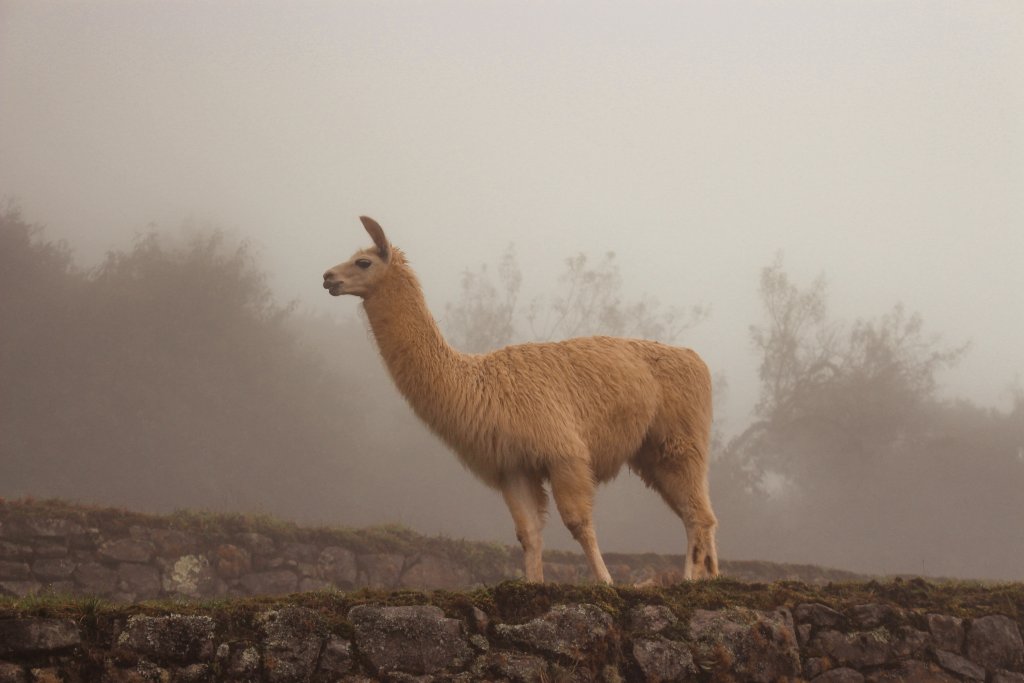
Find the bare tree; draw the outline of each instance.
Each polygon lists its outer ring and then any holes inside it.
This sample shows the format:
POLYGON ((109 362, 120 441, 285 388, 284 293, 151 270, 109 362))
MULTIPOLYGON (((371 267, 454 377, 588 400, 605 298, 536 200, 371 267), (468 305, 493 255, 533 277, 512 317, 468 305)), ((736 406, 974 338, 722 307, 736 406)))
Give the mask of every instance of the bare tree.
POLYGON ((765 314, 762 324, 751 326, 751 339, 760 359, 761 394, 756 410, 757 420, 729 443, 728 450, 749 467, 756 459, 758 471, 774 469, 799 477, 829 461, 846 462, 845 467, 863 466, 889 445, 914 433, 935 397, 938 373, 958 363, 968 345, 947 346, 938 335, 926 335, 920 315, 908 313, 900 304, 875 320, 858 320, 847 326, 828 320, 825 279, 820 275, 804 288, 794 284, 784 270, 779 257, 762 272, 760 292, 765 314), (859 460, 850 458, 851 453, 861 453, 859 460))
POLYGON ((698 305, 689 308, 663 307, 654 297, 645 294, 634 300, 626 299, 623 294, 623 278, 613 252, 607 253, 595 264, 586 254, 580 253, 565 260, 565 269, 559 276, 558 294, 550 299, 534 298, 522 311, 518 305, 522 276, 513 248, 508 246, 497 268, 498 282, 493 282, 486 264, 475 271, 466 271, 463 276, 460 299, 446 307, 446 328, 454 346, 469 351, 478 352, 496 348, 513 341, 540 341, 601 334, 605 335, 653 339, 669 343, 677 341, 683 332, 708 318, 709 308, 698 305))
POLYGON ((448 331, 453 346, 467 352, 478 353, 509 344, 515 336, 515 317, 522 278, 513 247, 510 243, 503 253, 496 270, 498 283, 492 282, 487 265, 482 265, 477 271, 467 270, 463 272, 459 302, 446 305, 446 319, 448 331))
POLYGON ((798 288, 783 270, 781 254, 772 265, 761 270, 760 293, 766 318, 764 323, 749 327, 753 344, 760 357, 759 375, 761 382, 761 393, 757 408, 758 416, 767 417, 785 410, 799 391, 820 379, 821 373, 827 369, 836 352, 836 328, 827 322, 826 287, 824 276, 820 275, 805 289, 798 288))

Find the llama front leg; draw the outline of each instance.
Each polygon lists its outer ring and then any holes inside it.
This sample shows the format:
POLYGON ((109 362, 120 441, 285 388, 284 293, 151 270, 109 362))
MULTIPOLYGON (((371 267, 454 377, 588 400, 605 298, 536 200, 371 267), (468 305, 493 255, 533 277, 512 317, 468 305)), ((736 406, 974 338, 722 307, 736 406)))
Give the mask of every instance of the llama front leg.
POLYGON ((580 460, 559 463, 549 469, 552 492, 557 507, 564 523, 585 553, 593 574, 598 581, 608 584, 612 583, 611 575, 607 569, 598 546, 592 520, 592 510, 595 484, 588 464, 580 460))
POLYGON ((532 582, 543 582, 543 568, 542 555, 543 543, 542 532, 545 521, 547 498, 540 478, 521 473, 507 477, 502 483, 501 490, 514 521, 517 537, 523 548, 526 579, 532 582))

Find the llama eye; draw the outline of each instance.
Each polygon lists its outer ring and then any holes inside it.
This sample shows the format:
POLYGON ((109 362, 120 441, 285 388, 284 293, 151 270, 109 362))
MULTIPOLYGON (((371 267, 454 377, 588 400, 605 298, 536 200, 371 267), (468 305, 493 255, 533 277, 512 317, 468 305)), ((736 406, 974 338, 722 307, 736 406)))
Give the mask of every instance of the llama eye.
POLYGON ((355 262, 357 266, 363 269, 368 269, 371 265, 371 261, 367 259, 360 259, 355 262))

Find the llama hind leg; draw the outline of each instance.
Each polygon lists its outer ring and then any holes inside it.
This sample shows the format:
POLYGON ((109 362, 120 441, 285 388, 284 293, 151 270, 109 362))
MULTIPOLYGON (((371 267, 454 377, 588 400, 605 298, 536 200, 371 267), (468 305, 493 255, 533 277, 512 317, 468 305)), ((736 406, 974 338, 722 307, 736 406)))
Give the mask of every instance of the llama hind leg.
POLYGON ((719 572, 715 533, 717 521, 711 506, 708 486, 706 450, 686 440, 670 440, 638 466, 639 472, 646 483, 657 491, 668 505, 683 520, 687 537, 687 550, 684 567, 685 579, 708 578, 717 576, 719 572))
POLYGON ((583 549, 595 578, 599 581, 608 584, 612 584, 612 578, 604 562, 598 546, 592 519, 592 511, 595 485, 588 463, 583 460, 572 460, 549 468, 552 493, 563 522, 583 549))
POLYGON ((519 473, 506 478, 501 487, 501 491, 513 518, 517 537, 523 549, 526 579, 531 582, 543 582, 543 568, 542 557, 543 541, 542 532, 545 521, 547 498, 541 479, 523 473, 519 473))

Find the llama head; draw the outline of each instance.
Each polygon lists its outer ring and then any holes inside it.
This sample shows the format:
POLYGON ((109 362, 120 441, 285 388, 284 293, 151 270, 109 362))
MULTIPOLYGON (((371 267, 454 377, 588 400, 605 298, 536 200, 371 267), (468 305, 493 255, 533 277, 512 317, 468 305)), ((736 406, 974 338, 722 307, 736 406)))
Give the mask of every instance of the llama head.
POLYGON ((379 283, 385 278, 391 265, 394 251, 379 224, 371 218, 363 216, 359 219, 373 240, 375 246, 358 251, 347 261, 329 269, 323 275, 323 286, 333 296, 349 294, 365 298, 371 294, 379 283))

